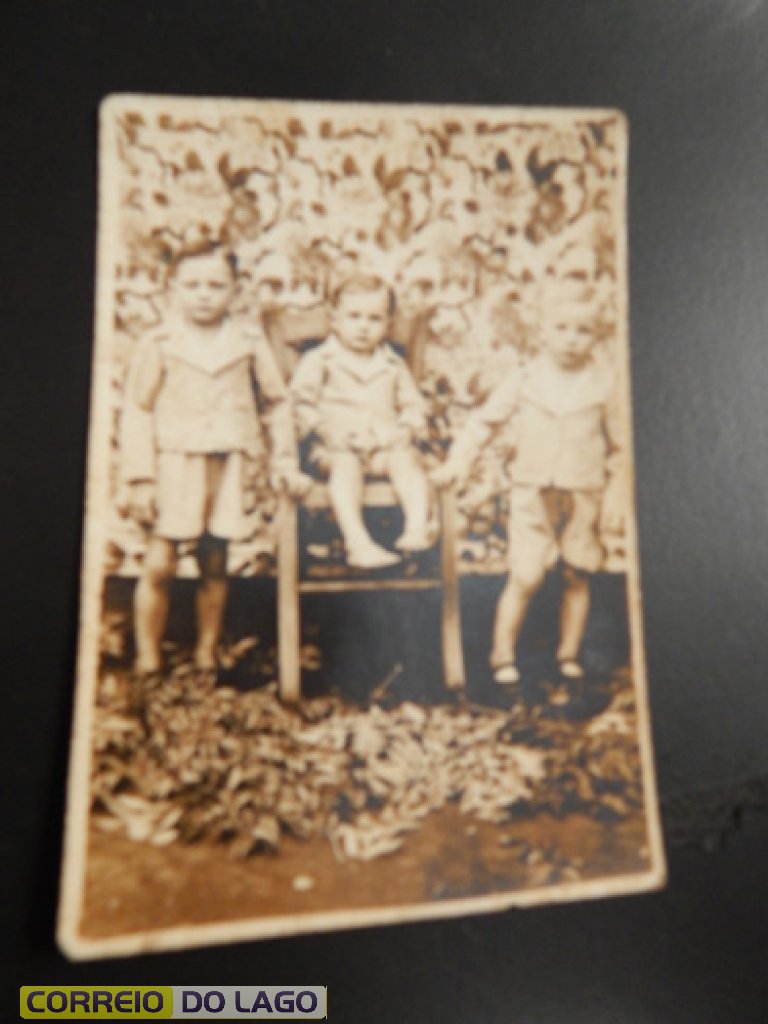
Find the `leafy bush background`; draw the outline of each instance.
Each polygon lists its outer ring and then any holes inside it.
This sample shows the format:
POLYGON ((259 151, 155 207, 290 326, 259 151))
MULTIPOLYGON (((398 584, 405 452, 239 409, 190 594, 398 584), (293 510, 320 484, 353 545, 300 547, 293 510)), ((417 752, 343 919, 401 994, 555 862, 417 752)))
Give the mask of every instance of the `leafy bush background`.
MULTIPOLYGON (((287 373, 304 343, 322 335, 327 325, 326 295, 333 281, 355 267, 372 269, 390 281, 398 301, 391 334, 410 358, 432 411, 424 458, 437 462, 469 412, 481 402, 501 373, 537 346, 542 291, 555 279, 588 279, 595 287, 605 345, 616 343, 617 118, 521 121, 483 113, 418 109, 415 113, 288 105, 225 106, 205 103, 122 114, 117 131, 116 256, 111 354, 112 448, 110 517, 107 572, 133 576, 140 566, 145 537, 117 511, 120 413, 126 373, 138 337, 161 322, 165 312, 165 272, 170 254, 187 240, 203 236, 225 239, 237 253, 241 278, 238 314, 263 324, 287 373)), ((512 452, 503 431, 485 452, 460 503, 461 556, 465 571, 504 571, 507 467, 512 452)), ((231 546, 230 571, 241 576, 269 570, 273 548, 271 499, 266 490, 247 542, 231 546)), ((188 556, 181 561, 181 574, 194 574, 194 561, 188 556)))

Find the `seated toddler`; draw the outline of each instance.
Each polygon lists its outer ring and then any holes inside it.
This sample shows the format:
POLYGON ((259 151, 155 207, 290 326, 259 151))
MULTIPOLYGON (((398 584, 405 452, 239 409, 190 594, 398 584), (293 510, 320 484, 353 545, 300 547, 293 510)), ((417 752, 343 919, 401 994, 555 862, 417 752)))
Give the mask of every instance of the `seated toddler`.
POLYGON ((300 437, 314 434, 318 442, 314 453, 317 460, 329 473, 330 500, 344 541, 348 564, 361 568, 381 568, 395 564, 399 557, 373 540, 363 520, 363 497, 365 474, 388 477, 404 510, 404 530, 395 545, 402 553, 428 549, 428 483, 413 442, 425 431, 425 403, 403 358, 386 342, 392 302, 390 290, 380 278, 361 274, 345 280, 332 294, 331 333, 320 345, 303 356, 292 379, 291 389, 300 437))

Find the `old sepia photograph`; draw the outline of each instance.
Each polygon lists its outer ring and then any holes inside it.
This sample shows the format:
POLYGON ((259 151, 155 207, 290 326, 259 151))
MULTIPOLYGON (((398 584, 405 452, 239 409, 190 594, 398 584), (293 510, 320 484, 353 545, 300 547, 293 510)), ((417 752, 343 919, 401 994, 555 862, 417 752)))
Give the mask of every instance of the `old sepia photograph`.
POLYGON ((498 910, 658 889, 664 880, 644 663, 632 452, 627 277, 627 124, 617 110, 350 104, 120 95, 102 103, 95 331, 78 664, 59 928, 63 951, 79 959, 498 910))

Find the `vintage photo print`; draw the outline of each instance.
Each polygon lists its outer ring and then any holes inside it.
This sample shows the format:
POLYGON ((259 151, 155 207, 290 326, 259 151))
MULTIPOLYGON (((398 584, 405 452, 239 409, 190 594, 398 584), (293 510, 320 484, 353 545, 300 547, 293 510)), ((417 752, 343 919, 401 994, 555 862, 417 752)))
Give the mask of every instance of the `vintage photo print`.
POLYGON ((126 96, 108 98, 101 110, 98 281, 77 690, 59 935, 67 955, 85 958, 469 913, 655 889, 664 879, 644 673, 630 422, 625 203, 627 128, 617 111, 328 104, 126 96))

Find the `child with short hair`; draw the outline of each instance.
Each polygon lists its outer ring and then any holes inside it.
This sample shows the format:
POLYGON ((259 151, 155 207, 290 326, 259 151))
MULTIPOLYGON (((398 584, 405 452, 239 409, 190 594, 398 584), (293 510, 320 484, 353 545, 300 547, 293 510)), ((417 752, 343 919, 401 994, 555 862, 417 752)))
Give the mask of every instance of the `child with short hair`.
POLYGON ((129 495, 128 513, 150 533, 134 600, 137 675, 145 677, 162 669, 161 646, 168 614, 170 581, 176 570, 179 542, 196 541, 200 580, 197 592, 197 643, 194 660, 201 670, 213 670, 227 593, 226 562, 228 541, 243 537, 249 496, 258 470, 269 460, 274 485, 292 487, 297 474, 294 432, 286 389, 261 329, 237 321, 231 313, 238 289, 235 255, 220 245, 206 241, 180 251, 169 269, 168 284, 171 311, 163 326, 142 339, 132 361, 121 427, 122 478, 129 495), (258 404, 270 409, 266 424, 271 442, 268 452, 258 404))
POLYGON ((546 572, 562 558, 564 583, 557 657, 562 677, 578 680, 584 674, 579 656, 590 607, 589 578, 601 566, 600 526, 613 533, 623 529, 626 499, 624 417, 612 361, 595 350, 597 319, 593 303, 582 299, 566 302, 554 297, 548 307, 540 349, 527 363, 510 371, 471 418, 446 461, 432 476, 436 486, 447 486, 463 477, 496 428, 513 419, 517 453, 512 463, 508 539, 509 578, 497 606, 490 660, 496 682, 506 684, 518 683, 517 642, 530 601, 542 585, 546 572))
POLYGON ((303 356, 294 374, 291 389, 300 436, 314 434, 319 442, 314 454, 319 464, 329 472, 330 499, 345 545, 348 564, 361 568, 381 568, 398 563, 399 557, 373 540, 364 524, 362 506, 365 473, 389 478, 404 510, 404 530, 395 545, 402 553, 428 549, 428 483, 413 443, 426 429, 425 403, 403 358, 386 342, 393 299, 390 290, 381 278, 359 273, 341 282, 331 294, 331 333, 320 345, 303 356))

